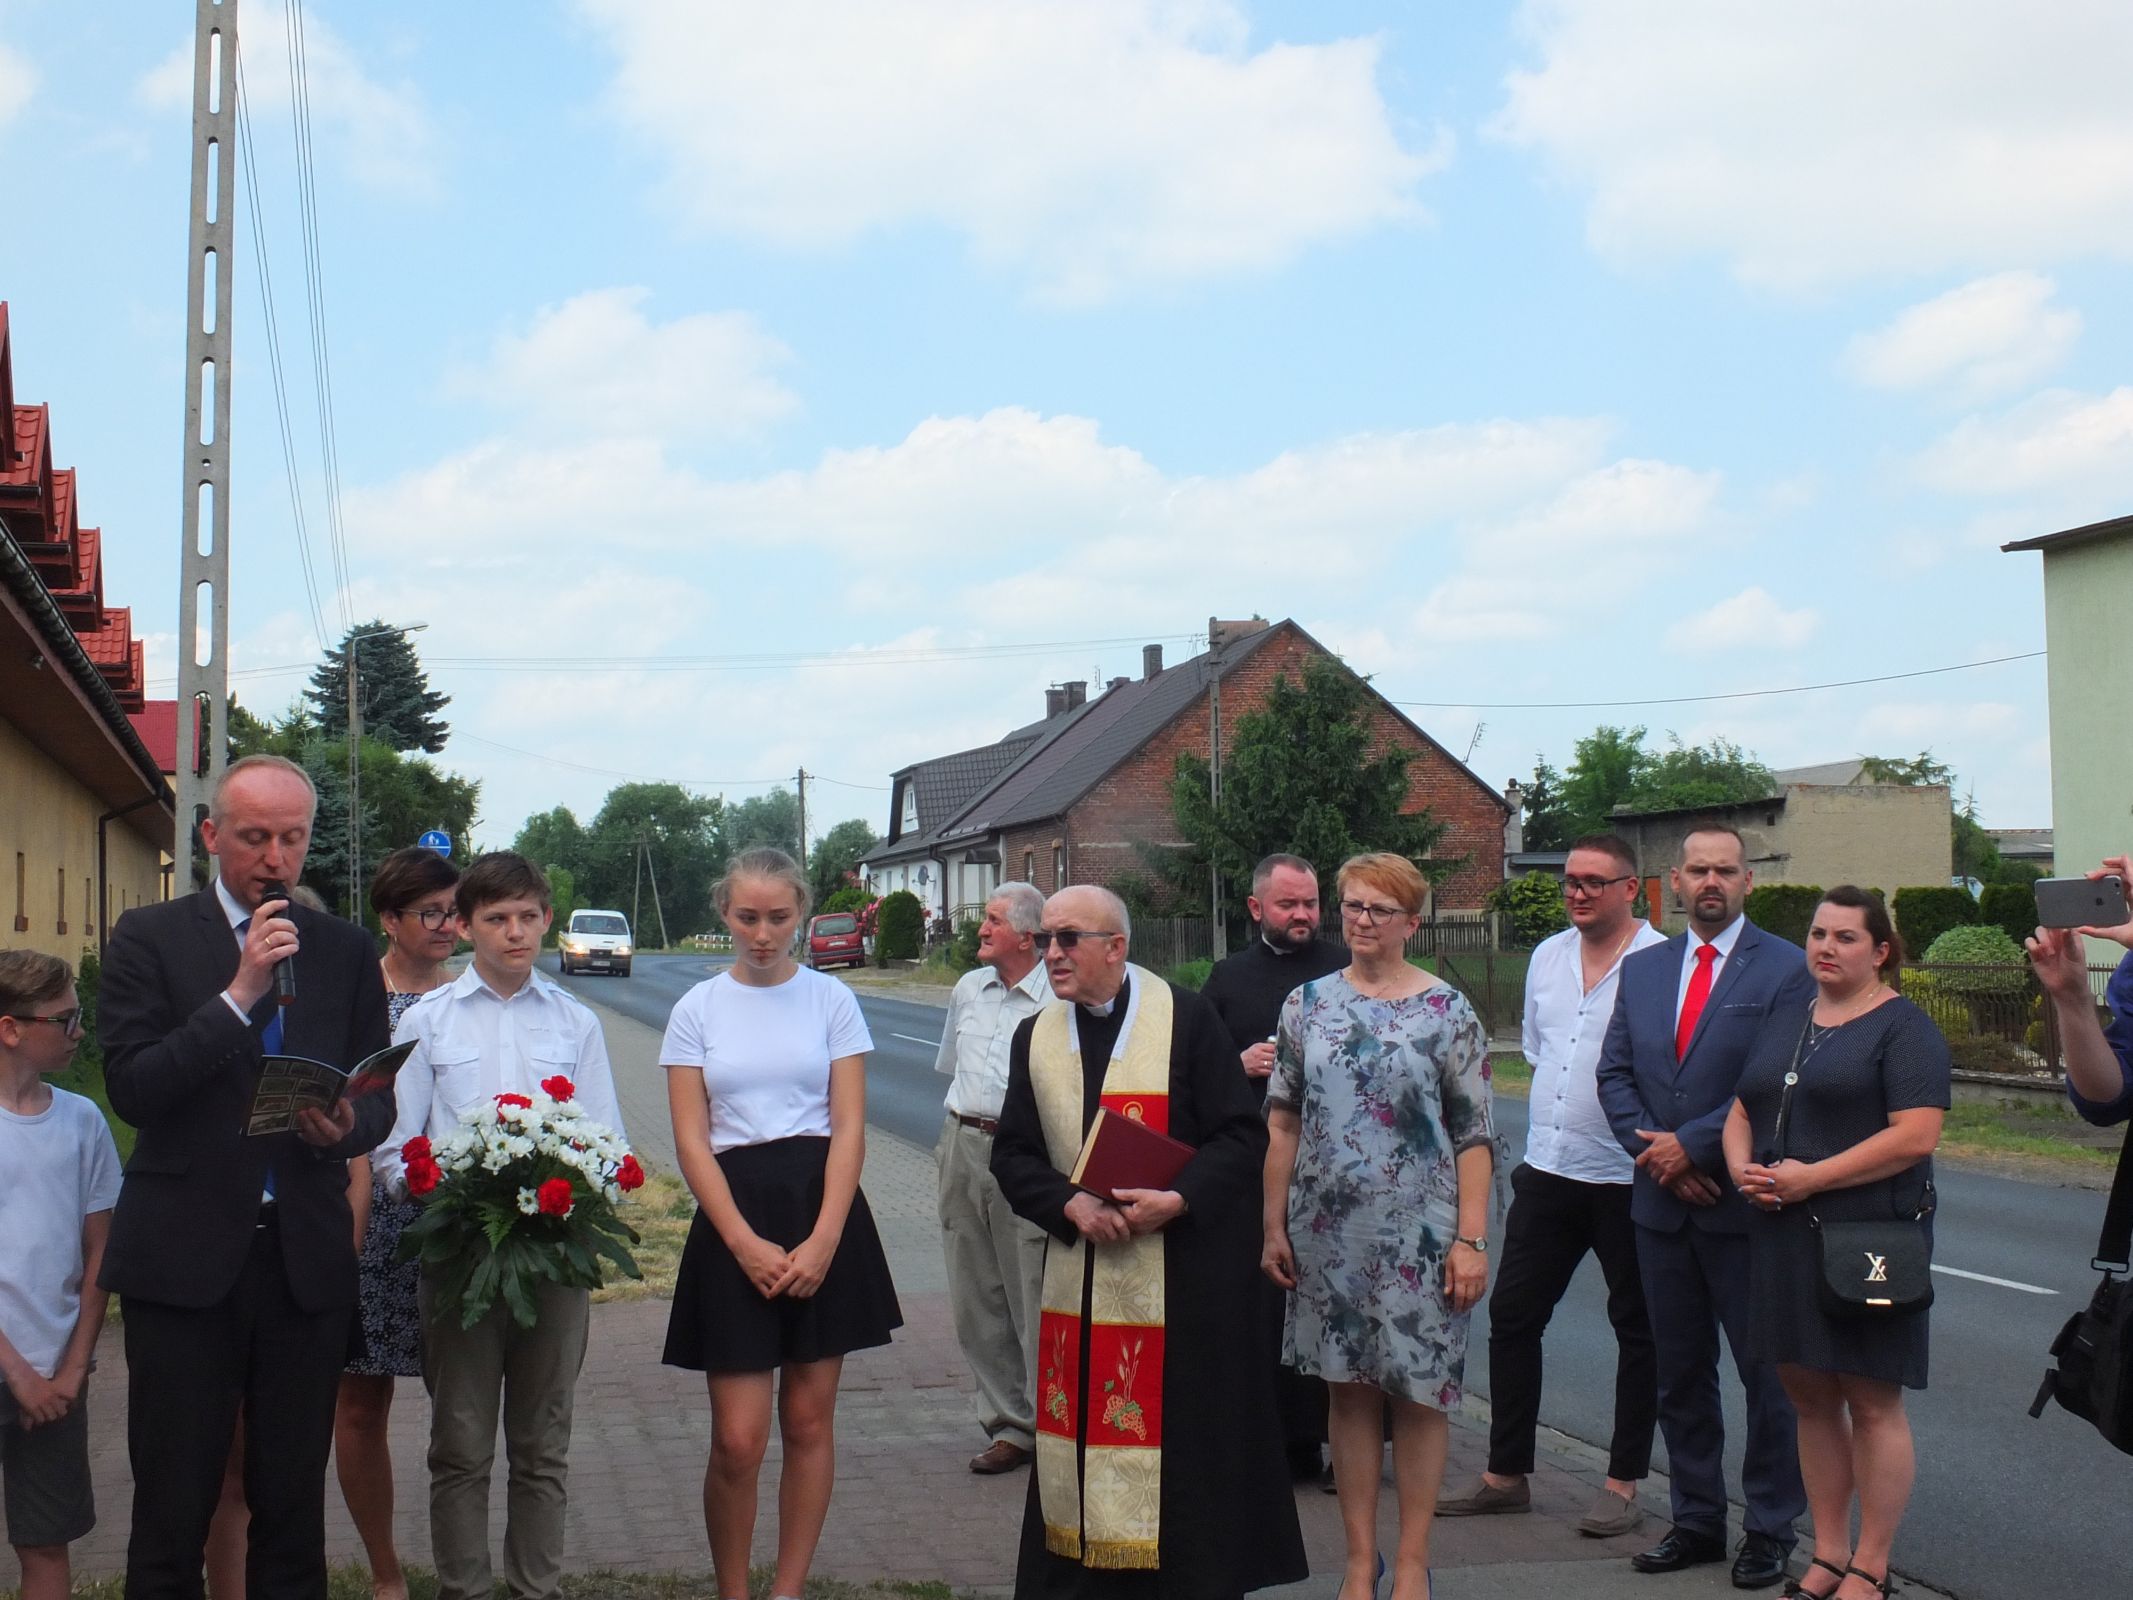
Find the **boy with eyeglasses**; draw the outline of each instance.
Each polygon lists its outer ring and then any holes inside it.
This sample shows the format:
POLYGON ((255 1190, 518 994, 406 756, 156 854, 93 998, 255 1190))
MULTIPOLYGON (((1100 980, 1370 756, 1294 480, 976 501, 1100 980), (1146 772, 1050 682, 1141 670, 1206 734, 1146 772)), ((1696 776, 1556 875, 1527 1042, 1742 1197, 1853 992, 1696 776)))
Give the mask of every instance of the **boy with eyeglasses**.
POLYGON ((80 1035, 80 1006, 67 963, 30 951, 0 951, 0 1174, 0 1374, 0 1485, 8 1536, 21 1566, 21 1600, 63 1600, 71 1586, 68 1544, 88 1534, 95 1522, 84 1393, 108 1297, 94 1286, 121 1181, 117 1153, 103 1115, 92 1101, 42 1081, 67 1066, 80 1035))

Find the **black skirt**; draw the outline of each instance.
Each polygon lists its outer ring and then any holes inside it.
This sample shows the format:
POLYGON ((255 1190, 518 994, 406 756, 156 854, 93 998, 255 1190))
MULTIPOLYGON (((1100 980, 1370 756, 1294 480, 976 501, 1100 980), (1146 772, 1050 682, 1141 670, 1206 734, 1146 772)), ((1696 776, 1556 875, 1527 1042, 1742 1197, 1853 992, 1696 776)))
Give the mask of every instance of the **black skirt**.
MULTIPOLYGON (((1749 1247, 1751 1302, 1755 1309, 1749 1342, 1754 1354, 1771 1363, 1791 1363, 1818 1372, 1861 1377, 1914 1389, 1925 1389, 1928 1379, 1930 1312, 1925 1309, 1877 1317, 1836 1318, 1821 1309, 1817 1284, 1821 1274, 1821 1236, 1814 1230, 1809 1207, 1789 1206, 1779 1212, 1759 1212, 1750 1217, 1749 1247)), ((1932 1246, 1931 1217, 1924 1223, 1929 1254, 1932 1246)), ((1882 1218, 1893 1214, 1885 1204, 1878 1211, 1882 1218)))
MULTIPOLYGON (((839 1242, 821 1286, 812 1297, 764 1299, 700 1209, 693 1222, 679 1266, 663 1360, 667 1365, 707 1372, 764 1372, 789 1363, 811 1362, 886 1344, 903 1321, 876 1226, 862 1190, 855 1193, 839 1242)), ((821 1137, 794 1137, 727 1150, 716 1157, 738 1210, 757 1235, 789 1251, 811 1234, 821 1209, 829 1139, 821 1137)))

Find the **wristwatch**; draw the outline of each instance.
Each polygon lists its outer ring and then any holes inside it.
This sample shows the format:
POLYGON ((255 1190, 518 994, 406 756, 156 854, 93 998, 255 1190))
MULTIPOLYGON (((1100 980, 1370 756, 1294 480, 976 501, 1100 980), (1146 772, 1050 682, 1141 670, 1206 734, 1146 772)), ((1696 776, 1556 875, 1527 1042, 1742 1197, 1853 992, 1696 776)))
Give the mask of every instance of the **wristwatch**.
POLYGON ((1486 1235, 1474 1237, 1455 1236, 1455 1243, 1465 1245, 1479 1253, 1486 1254, 1488 1247, 1488 1241, 1486 1235))

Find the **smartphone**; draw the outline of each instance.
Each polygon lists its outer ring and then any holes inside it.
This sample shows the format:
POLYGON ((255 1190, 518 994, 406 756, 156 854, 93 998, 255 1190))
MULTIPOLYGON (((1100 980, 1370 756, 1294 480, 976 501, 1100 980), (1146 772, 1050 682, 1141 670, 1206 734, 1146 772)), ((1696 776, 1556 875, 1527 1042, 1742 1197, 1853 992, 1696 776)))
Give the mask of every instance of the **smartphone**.
POLYGON ((2115 927, 2129 920, 2122 878, 2114 873, 2093 880, 2085 877, 2043 878, 2033 885, 2041 927, 2066 929, 2085 926, 2115 927))

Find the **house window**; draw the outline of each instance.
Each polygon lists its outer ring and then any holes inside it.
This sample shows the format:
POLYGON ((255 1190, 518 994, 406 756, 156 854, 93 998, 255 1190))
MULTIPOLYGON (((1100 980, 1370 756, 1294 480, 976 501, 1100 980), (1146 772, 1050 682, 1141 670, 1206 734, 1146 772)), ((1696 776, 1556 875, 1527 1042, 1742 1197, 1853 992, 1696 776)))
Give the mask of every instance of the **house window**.
POLYGON ((1026 849, 1023 856, 1022 865, 1022 881, 1034 885, 1035 878, 1034 859, 1034 849, 1026 849))
POLYGON ((918 818, 914 786, 907 782, 903 790, 900 815, 899 836, 915 834, 918 830, 918 818))
POLYGON ((82 884, 84 899, 83 930, 84 935, 94 932, 95 927, 94 916, 93 886, 85 878, 82 884))
POLYGON ((65 916, 66 907, 65 868, 62 866, 57 869, 57 914, 56 931, 60 936, 68 933, 68 927, 65 916))
POLYGON ((1065 885, 1066 860, 1063 842, 1053 846, 1053 888, 1055 892, 1065 885))
POLYGON ((15 897, 14 932, 21 933, 29 931, 30 923, 27 915, 26 898, 26 854, 19 851, 15 855, 15 897))

